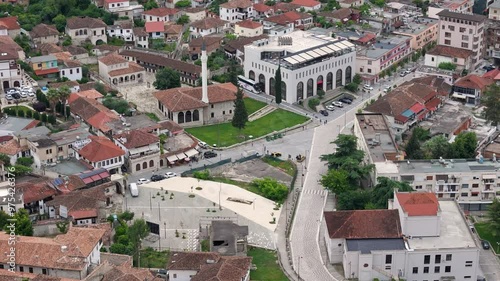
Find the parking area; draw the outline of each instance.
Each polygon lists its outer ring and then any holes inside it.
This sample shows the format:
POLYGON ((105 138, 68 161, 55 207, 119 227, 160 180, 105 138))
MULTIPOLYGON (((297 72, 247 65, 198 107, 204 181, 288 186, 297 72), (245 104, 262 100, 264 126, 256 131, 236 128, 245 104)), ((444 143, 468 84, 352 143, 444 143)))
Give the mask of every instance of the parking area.
POLYGON ((17 87, 13 88, 8 88, 3 91, 5 92, 1 94, 0 98, 2 99, 2 103, 6 105, 11 104, 32 101, 37 98, 36 97, 36 96, 34 88, 30 87, 17 87))
POLYGON ((342 92, 341 94, 337 96, 332 99, 326 100, 323 104, 324 109, 320 110, 319 111, 320 114, 324 116, 329 116, 329 111, 331 112, 333 111, 342 109, 347 108, 352 104, 355 98, 356 97, 352 94, 347 92, 342 92))

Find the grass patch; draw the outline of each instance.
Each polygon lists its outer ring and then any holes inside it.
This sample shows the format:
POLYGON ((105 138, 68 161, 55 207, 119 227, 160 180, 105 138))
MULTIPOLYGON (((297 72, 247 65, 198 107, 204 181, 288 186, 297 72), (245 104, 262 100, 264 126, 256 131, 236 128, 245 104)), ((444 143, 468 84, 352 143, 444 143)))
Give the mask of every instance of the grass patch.
POLYGON ((159 122, 160 120, 156 114, 152 113, 146 113, 146 114, 152 121, 159 122))
POLYGON ((211 180, 217 182, 219 182, 234 185, 247 190, 254 193, 261 195, 262 195, 256 187, 251 184, 252 183, 246 182, 238 181, 226 178, 220 177, 214 177, 209 180, 211 180))
POLYGON ((151 248, 147 248, 143 250, 141 250, 140 261, 140 267, 145 268, 165 268, 165 267, 169 260, 170 254, 170 252, 165 250, 165 251, 158 252, 151 248))
POLYGON ((296 167, 291 160, 284 161, 282 160, 281 159, 269 156, 266 156, 261 159, 267 164, 280 169, 289 175, 293 177, 296 170, 296 167))
POLYGON ((209 252, 210 250, 210 241, 207 239, 201 241, 201 251, 204 252, 209 252))
POLYGON ((250 115, 253 113, 266 106, 266 103, 250 98, 244 98, 244 103, 247 110, 248 115, 250 115))
POLYGON ((281 109, 278 109, 252 122, 248 122, 245 129, 240 131, 229 123, 225 123, 208 126, 205 126, 193 128, 187 128, 186 131, 201 140, 209 144, 217 144, 218 147, 226 147, 246 140, 240 136, 244 135, 247 136, 252 135, 254 139, 268 134, 277 131, 307 122, 308 118, 304 116, 281 109))
POLYGON ((480 238, 489 242, 490 246, 490 247, 494 247, 495 250, 498 250, 498 247, 497 242, 500 242, 500 237, 496 237, 492 235, 488 228, 489 227, 487 222, 483 222, 479 223, 473 224, 480 238))
POLYGON ((285 276, 277 262, 277 258, 275 252, 259 248, 252 248, 248 252, 248 256, 253 257, 252 263, 256 265, 257 269, 250 272, 250 279, 256 281, 272 280, 275 281, 288 281, 289 279, 285 276))

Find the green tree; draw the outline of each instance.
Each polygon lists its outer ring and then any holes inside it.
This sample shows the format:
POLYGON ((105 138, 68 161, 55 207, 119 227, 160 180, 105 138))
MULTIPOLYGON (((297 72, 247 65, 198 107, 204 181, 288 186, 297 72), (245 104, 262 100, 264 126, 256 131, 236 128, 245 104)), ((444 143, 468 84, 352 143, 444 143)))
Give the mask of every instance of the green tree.
POLYGON ((408 183, 404 182, 396 181, 390 179, 386 177, 380 177, 376 180, 379 182, 374 187, 371 192, 370 200, 373 206, 377 209, 388 209, 388 200, 393 198, 395 188, 396 189, 401 192, 408 192, 413 191, 412 187, 408 183))
POLYGON ((33 116, 33 111, 29 110, 27 110, 25 116, 26 114, 26 118, 32 118, 33 116))
POLYGON ((244 97, 243 91, 239 88, 236 94, 236 99, 234 103, 234 113, 231 123, 232 121, 232 126, 239 129, 240 131, 245 128, 246 124, 248 121, 248 113, 243 99, 244 97))
POLYGON ((21 157, 16 160, 16 165, 20 165, 24 166, 29 167, 34 163, 34 161, 32 157, 21 157))
POLYGON ((12 223, 16 226, 11 230, 17 235, 24 236, 33 236, 33 227, 32 222, 26 209, 20 209, 14 214, 13 218, 13 222, 9 223, 10 224, 5 225, 4 230, 8 233, 12 232, 11 231, 9 227, 12 223))
POLYGON ((191 1, 189 0, 181 0, 177 2, 176 1, 175 6, 177 8, 182 8, 191 7, 191 1))
POLYGON ((282 82, 281 71, 281 67, 280 64, 275 74, 275 103, 279 105, 282 101, 282 82))
POLYGON ((355 74, 353 78, 353 83, 360 85, 362 82, 362 78, 359 74, 355 74))
POLYGON ((422 159, 424 156, 420 146, 420 142, 415 134, 413 134, 408 141, 405 146, 405 152, 408 159, 422 159))
POLYGON ((474 158, 478 142, 476 134, 473 132, 461 132, 455 139, 452 145, 453 150, 454 154, 454 158, 474 158))
POLYGON ((485 106, 484 112, 486 120, 491 121, 493 126, 500 126, 500 105, 500 90, 500 85, 494 83, 489 86, 483 91, 481 99, 481 104, 485 106))
POLYGON ((325 95, 325 91, 322 89, 318 89, 317 91, 317 95, 319 99, 323 99, 325 95))
POLYGON ((348 174, 345 170, 341 170, 329 169, 326 175, 322 175, 320 182, 323 186, 332 192, 338 195, 350 190, 354 189, 349 182, 348 174))
POLYGON ((36 120, 40 120, 40 113, 37 111, 36 110, 33 114, 33 118, 36 120))
POLYGON ((353 92, 353 93, 358 91, 358 87, 360 85, 353 82, 351 83, 350 83, 343 87, 347 90, 351 92, 353 92))
POLYGON ((361 210, 365 209, 365 206, 370 203, 370 196, 371 196, 369 191, 361 190, 349 190, 337 196, 337 209, 342 210, 361 210))
POLYGON ((48 119, 48 118, 47 114, 44 113, 40 115, 40 118, 43 123, 47 123, 48 119))
POLYGON ((224 36, 225 39, 229 40, 233 40, 237 39, 237 35, 230 33, 226 33, 224 36))
POLYGON ((133 220, 134 216, 134 212, 126 211, 122 213, 118 216, 119 219, 127 222, 133 220))
POLYGON ((59 232, 64 234, 65 233, 67 232, 69 223, 68 221, 64 220, 65 221, 61 221, 56 223, 56 227, 58 228, 59 232))
POLYGON ((47 122, 53 125, 56 124, 56 117, 55 119, 54 115, 49 115, 47 119, 47 122))
POLYGON ((370 14, 371 6, 369 4, 365 2, 364 4, 359 7, 360 13, 363 16, 369 16, 370 14))
POLYGON ((181 86, 180 77, 179 73, 176 71, 170 68, 163 68, 158 71, 155 76, 156 80, 153 84, 154 87, 159 90, 163 90, 167 89, 176 88, 181 86))
POLYGON ((158 8, 158 3, 154 0, 148 0, 147 2, 143 4, 144 8, 145 11, 150 10, 156 8, 158 8))
POLYGON ((144 239, 149 233, 149 229, 144 219, 136 219, 128 229, 128 235, 131 242, 134 247, 135 248, 139 246, 142 239, 144 239))
POLYGON ((52 21, 55 25, 56 27, 59 32, 63 32, 65 30, 66 22, 67 21, 65 16, 61 14, 58 14, 52 21))
POLYGON ((447 138, 442 135, 440 135, 432 138, 425 142, 422 146, 422 150, 424 154, 424 158, 429 159, 437 159, 441 157, 446 158, 452 158, 451 144, 449 143, 447 138))
POLYGON ((500 202, 498 198, 494 198, 492 204, 489 206, 487 215, 488 221, 488 227, 493 236, 498 237, 500 237, 500 202))
POLYGON ((63 106, 63 116, 66 117, 66 102, 69 97, 71 93, 71 91, 68 86, 64 85, 58 89, 58 96, 60 101, 63 106))
POLYGON ((32 172, 32 168, 27 166, 19 165, 18 166, 17 164, 13 166, 14 170, 13 174, 16 176, 22 176, 28 174, 32 172))
POLYGON ((186 24, 190 22, 190 19, 188 15, 182 15, 177 19, 176 24, 182 25, 186 24))
POLYGON ((441 62, 438 66, 439 69, 454 71, 456 68, 457 67, 456 64, 449 62, 441 62))
POLYGON ((10 166, 10 157, 8 155, 1 153, 0 154, 0 162, 2 162, 5 164, 3 165, 10 166))
POLYGON ((268 199, 281 203, 285 200, 288 194, 288 188, 283 184, 272 178, 266 178, 260 179, 256 179, 252 181, 252 185, 256 187, 263 196, 268 199))
POLYGON ((1 210, 0 211, 0 229, 4 229, 7 224, 9 219, 11 219, 11 218, 5 211, 1 210))
POLYGON ((49 89, 46 95, 47 98, 49 102, 52 112, 52 113, 55 117, 56 112, 55 108, 57 103, 60 100, 59 93, 56 89, 49 89))

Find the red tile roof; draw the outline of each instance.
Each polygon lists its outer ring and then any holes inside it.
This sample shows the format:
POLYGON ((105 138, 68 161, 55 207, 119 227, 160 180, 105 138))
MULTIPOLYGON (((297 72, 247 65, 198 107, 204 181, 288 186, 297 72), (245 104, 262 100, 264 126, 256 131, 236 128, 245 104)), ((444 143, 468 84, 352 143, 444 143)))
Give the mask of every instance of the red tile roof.
POLYGON ((435 97, 428 102, 425 105, 427 109, 427 110, 431 111, 435 111, 442 102, 441 98, 435 97))
POLYGON ((164 17, 170 15, 174 15, 178 13, 180 11, 177 9, 161 7, 159 8, 157 8, 146 11, 143 12, 143 15, 148 15, 160 17, 164 17))
POLYGON ((67 19, 67 22, 66 27, 69 29, 91 28, 105 28, 108 26, 101 19, 86 17, 74 17, 67 19))
POLYGON ((438 45, 433 49, 427 52, 427 54, 432 55, 450 57, 456 57, 465 59, 473 55, 473 51, 465 49, 458 48, 447 46, 442 45, 438 45))
POLYGON ((396 193, 397 200, 405 213, 408 213, 409 216, 433 216, 437 215, 439 208, 439 204, 435 194, 426 192, 414 192, 410 193, 396 193))
POLYGON ((249 0, 232 0, 225 3, 221 4, 220 3, 220 7, 228 9, 236 9, 240 8, 243 9, 247 8, 252 7, 253 3, 253 1, 249 0))
POLYGON ((45 69, 39 70, 35 70, 35 74, 38 76, 46 75, 49 74, 58 73, 59 71, 59 69, 57 68, 54 68, 50 69, 45 69))
POLYGON ((342 211, 324 212, 325 221, 330 238, 361 239, 398 238, 402 237, 402 231, 400 223, 398 210, 355 210, 353 211, 342 211))
POLYGON ((11 17, 6 17, 0 18, 0 24, 5 26, 7 29, 8 30, 15 30, 20 29, 20 26, 17 20, 17 17, 15 16, 9 16, 11 17))
POLYGON ((244 20, 237 23, 235 24, 243 28, 254 29, 256 29, 262 27, 262 24, 258 22, 256 22, 252 20, 244 20))
POLYGON ((260 12, 262 13, 267 12, 273 9, 271 6, 268 6, 262 3, 255 3, 253 6, 255 11, 260 12))
POLYGON ((358 38, 358 42, 363 43, 367 43, 377 37, 376 36, 376 35, 372 33, 366 33, 365 36, 364 36, 359 39, 358 38))
POLYGON ((75 219, 81 219, 97 217, 98 216, 98 212, 97 209, 89 209, 85 210, 70 211, 70 212, 67 214, 75 219))
POLYGON ((163 21, 159 21, 153 22, 146 22, 145 24, 145 28, 146 32, 150 33, 153 32, 161 32, 163 33, 165 29, 165 25, 163 21))
POLYGON ((210 29, 218 27, 222 27, 227 24, 227 22, 218 18, 215 18, 209 17, 204 19, 193 22, 191 24, 192 27, 204 30, 210 29))
POLYGON ((159 137, 153 134, 149 133, 139 130, 131 130, 133 131, 128 131, 121 134, 117 134, 112 137, 119 142, 128 149, 141 147, 149 145, 159 143, 159 137))
POLYGON ((489 78, 485 78, 472 74, 470 74, 466 76, 461 78, 457 81, 455 82, 454 86, 463 87, 461 88, 475 89, 483 91, 488 86, 494 83, 495 82, 493 79, 489 78))
POLYGON ((16 155, 17 153, 21 151, 21 148, 17 141, 14 139, 12 139, 4 143, 0 146, 0 153, 12 156, 16 155))
POLYGON ((79 155, 92 162, 96 162, 113 158, 118 157, 125 155, 125 151, 124 151, 107 138, 98 136, 90 136, 91 142, 83 147, 78 152, 79 155))
POLYGON ((123 75, 128 74, 132 74, 145 71, 145 69, 141 66, 138 64, 134 62, 129 62, 128 65, 128 67, 114 70, 109 71, 108 74, 110 77, 114 77, 123 75))
POLYGON ((49 36, 55 36, 59 35, 59 33, 55 26, 51 25, 47 25, 42 23, 37 25, 30 31, 31 38, 37 38, 49 36))
POLYGON ((489 71, 482 76, 483 78, 487 78, 491 79, 498 80, 500 79, 500 69, 497 68, 490 71, 489 71))
POLYGON ((301 13, 294 11, 290 11, 283 14, 275 15, 264 20, 267 21, 275 23, 282 25, 284 25, 288 23, 293 23, 300 19, 304 19, 311 18, 313 17, 309 14, 305 13, 301 13))
POLYGON ((105 56, 100 58, 99 61, 100 62, 108 66, 111 65, 128 62, 124 57, 118 54, 113 52, 114 53, 110 53, 105 56))
POLYGON ((80 116, 84 121, 90 124, 101 131, 106 132, 110 130, 110 128, 106 126, 106 123, 113 120, 118 120, 119 116, 103 105, 95 100, 80 96, 74 100, 72 100, 70 104, 71 112, 76 115, 80 116))
POLYGON ((70 94, 70 95, 67 101, 68 103, 69 104, 70 104, 78 98, 80 97, 84 97, 95 100, 102 98, 103 98, 103 95, 96 90, 94 89, 89 89, 91 90, 82 91, 70 94))
POLYGON ((16 188, 18 188, 23 194, 23 200, 25 204, 26 204, 42 200, 55 195, 58 194, 58 191, 50 186, 47 180, 43 178, 37 178, 36 180, 32 180, 27 182, 19 183, 16 184, 16 188))
POLYGON ((295 0, 290 3, 305 7, 314 7, 318 5, 321 5, 321 2, 313 0, 295 0))
POLYGON ((37 120, 34 120, 32 121, 21 130, 27 130, 37 127, 38 125, 41 121, 37 120))

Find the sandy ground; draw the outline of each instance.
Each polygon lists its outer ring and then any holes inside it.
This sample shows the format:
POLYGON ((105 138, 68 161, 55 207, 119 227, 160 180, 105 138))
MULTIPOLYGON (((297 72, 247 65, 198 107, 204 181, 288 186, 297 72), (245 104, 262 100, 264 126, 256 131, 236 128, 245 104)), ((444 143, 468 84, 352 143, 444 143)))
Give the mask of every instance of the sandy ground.
POLYGON ((289 186, 291 182, 292 177, 279 169, 271 166, 259 159, 255 159, 241 163, 234 163, 222 166, 213 170, 212 174, 219 174, 223 176, 234 180, 246 182, 250 182, 258 178, 262 178, 269 177, 277 180, 289 186))

